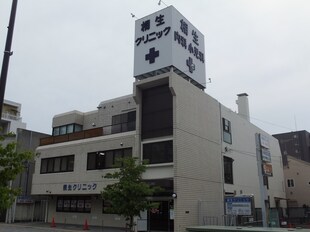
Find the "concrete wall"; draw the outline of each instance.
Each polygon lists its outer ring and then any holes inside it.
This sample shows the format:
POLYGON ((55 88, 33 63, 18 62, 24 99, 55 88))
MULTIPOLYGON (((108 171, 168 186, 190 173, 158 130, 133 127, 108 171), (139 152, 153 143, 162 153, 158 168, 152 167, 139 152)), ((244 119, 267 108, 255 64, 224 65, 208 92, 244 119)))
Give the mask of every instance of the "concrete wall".
POLYGON ((126 132, 126 133, 104 136, 77 141, 62 143, 39 147, 37 151, 40 155, 36 160, 35 171, 33 177, 32 194, 49 196, 49 206, 48 221, 51 222, 53 215, 58 222, 63 222, 66 218, 66 223, 83 224, 86 218, 90 225, 102 225, 102 220, 105 226, 115 226, 122 227, 124 223, 122 218, 107 214, 102 214, 102 202, 100 194, 104 187, 113 182, 102 178, 108 173, 113 171, 113 169, 95 170, 87 170, 87 153, 92 152, 132 147, 135 154, 134 144, 135 132, 126 132), (56 203, 57 195, 82 195, 93 196, 91 213, 82 213, 56 212, 56 203), (71 155, 75 154, 74 168, 74 172, 66 172, 56 173, 40 174, 41 160, 43 158, 71 155), (95 182, 97 188, 83 191, 65 191, 62 186, 65 184, 94 184, 95 182))
POLYGON ((297 159, 291 156, 287 156, 288 158, 288 166, 284 168, 285 182, 286 196, 289 200, 289 206, 296 207, 301 207, 305 204, 309 206, 310 206, 310 174, 309 176, 310 170, 310 163, 297 159), (288 179, 293 179, 294 181, 294 187, 288 187, 287 182, 288 179))
MULTIPOLYGON (((233 166, 233 174, 234 184, 225 184, 224 188, 225 192, 236 193, 236 195, 254 195, 255 203, 255 208, 260 208, 260 196, 257 161, 256 152, 255 133, 261 133, 269 138, 271 156, 273 171, 273 177, 269 177, 269 190, 267 191, 270 198, 270 206, 275 208, 275 201, 274 197, 285 198, 284 181, 284 177, 282 163, 281 154, 278 142, 275 138, 258 128, 254 125, 226 107, 221 106, 221 115, 223 117, 231 122, 232 140, 232 144, 223 142, 222 149, 223 155, 234 159, 233 166)), ((286 207, 283 202, 283 207, 286 207)))
POLYGON ((223 196, 222 173, 221 155, 220 126, 219 118, 220 116, 219 105, 217 101, 187 81, 173 73, 170 78, 170 85, 175 95, 173 99, 174 117, 174 161, 175 168, 174 170, 175 192, 179 195, 175 201, 175 209, 176 213, 175 220, 175 231, 184 231, 187 226, 202 224, 201 216, 216 217, 220 218, 223 213, 223 196), (199 210, 199 205, 201 201, 208 206, 208 210, 203 216, 199 210))

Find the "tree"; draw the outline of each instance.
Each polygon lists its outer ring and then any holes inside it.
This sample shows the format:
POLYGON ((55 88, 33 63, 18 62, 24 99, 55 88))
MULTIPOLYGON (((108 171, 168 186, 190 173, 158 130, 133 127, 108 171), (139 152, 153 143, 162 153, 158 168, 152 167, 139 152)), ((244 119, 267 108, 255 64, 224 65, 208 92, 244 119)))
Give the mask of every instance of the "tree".
POLYGON ((151 187, 146 183, 142 179, 142 175, 146 168, 145 164, 139 164, 136 158, 128 157, 130 158, 124 158, 119 160, 120 164, 120 170, 113 173, 107 173, 104 178, 118 180, 116 183, 108 185, 102 192, 102 196, 104 200, 109 202, 112 205, 106 210, 110 213, 114 213, 125 217, 127 224, 129 227, 130 231, 134 231, 134 217, 139 216, 141 211, 147 210, 152 208, 156 206, 156 204, 150 202, 146 197, 152 196, 155 192, 160 191, 160 187, 151 187))
MULTIPOLYGON (((11 142, 5 143, 5 137, 0 135, 0 211, 4 210, 10 207, 14 201, 16 197, 20 194, 20 189, 12 188, 9 183, 9 182, 14 180, 17 176, 19 174, 24 170, 24 163, 33 158, 33 153, 28 151, 22 152, 16 152, 16 146, 17 146, 16 142, 11 142)), ((11 135, 7 135, 10 137, 11 135)))

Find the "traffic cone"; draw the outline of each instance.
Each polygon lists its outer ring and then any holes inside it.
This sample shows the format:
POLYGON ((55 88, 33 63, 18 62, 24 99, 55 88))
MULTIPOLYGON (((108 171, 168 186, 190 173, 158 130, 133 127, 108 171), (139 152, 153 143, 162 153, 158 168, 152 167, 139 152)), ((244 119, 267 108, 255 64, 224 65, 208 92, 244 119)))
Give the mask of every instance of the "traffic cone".
POLYGON ((53 216, 52 220, 51 227, 56 227, 55 220, 53 216))
POLYGON ((84 222, 83 230, 89 230, 89 228, 88 223, 86 218, 85 220, 85 224, 84 222))

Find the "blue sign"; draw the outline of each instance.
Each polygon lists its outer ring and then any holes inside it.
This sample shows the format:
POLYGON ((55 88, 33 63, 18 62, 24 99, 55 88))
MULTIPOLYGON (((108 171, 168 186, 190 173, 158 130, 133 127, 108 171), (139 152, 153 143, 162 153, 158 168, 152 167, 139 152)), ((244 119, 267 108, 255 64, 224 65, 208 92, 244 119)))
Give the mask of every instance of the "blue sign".
POLYGON ((226 197, 225 200, 225 204, 226 214, 229 215, 246 215, 248 216, 253 215, 252 207, 253 201, 253 197, 247 196, 242 196, 240 197, 226 197))

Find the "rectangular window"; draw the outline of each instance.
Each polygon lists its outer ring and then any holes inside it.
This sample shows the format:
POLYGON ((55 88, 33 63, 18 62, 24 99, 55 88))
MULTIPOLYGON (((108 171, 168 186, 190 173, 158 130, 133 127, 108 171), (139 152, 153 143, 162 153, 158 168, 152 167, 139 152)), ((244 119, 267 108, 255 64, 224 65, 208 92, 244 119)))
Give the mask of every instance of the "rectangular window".
POLYGON ((59 212, 73 212, 90 213, 91 211, 91 199, 90 197, 78 196, 58 196, 57 199, 56 211, 59 212))
POLYGON ((74 131, 74 125, 72 124, 68 125, 67 126, 67 133, 73 133, 74 131))
POLYGON ((142 128, 141 135, 142 139, 152 138, 172 135, 173 131, 173 98, 170 90, 168 85, 163 85, 143 90, 142 95, 142 120, 141 124, 142 128))
POLYGON ((233 162, 234 160, 232 158, 224 156, 224 180, 226 184, 233 184, 233 162))
POLYGON ((60 128, 58 127, 54 128, 53 129, 53 136, 58 136, 60 133, 60 128))
POLYGON ((78 124, 74 124, 74 123, 72 124, 64 125, 56 127, 53 128, 53 136, 55 136, 67 134, 76 132, 81 131, 82 131, 82 126, 78 124))
POLYGON ((222 119, 223 127, 223 141, 227 143, 232 144, 231 126, 231 122, 228 120, 224 118, 222 119))
POLYGON ((136 112, 137 111, 132 111, 130 112, 112 116, 112 134, 124 132, 131 131, 135 130, 136 112))
POLYGON ((72 197, 71 200, 71 204, 70 211, 72 212, 76 212, 77 210, 77 198, 76 197, 72 197))
POLYGON ((73 171, 74 169, 74 156, 68 156, 67 159, 68 164, 67 171, 73 171))
POLYGON ((67 127, 65 126, 61 126, 60 129, 60 135, 63 135, 67 133, 67 127))
POLYGON ((49 159, 48 162, 47 172, 50 173, 54 171, 53 169, 54 165, 54 159, 49 159))
POLYGON ((60 169, 61 159, 62 158, 58 157, 54 159, 54 172, 60 172, 60 169))
POLYGON ((40 173, 47 173, 47 167, 48 159, 42 159, 41 162, 41 169, 40 173))
POLYGON ((89 153, 87 159, 87 170, 95 170, 96 168, 96 155, 98 154, 94 153, 89 153))
POLYGON ((147 143, 143 144, 143 160, 145 160, 150 164, 169 163, 173 162, 173 145, 172 140, 168 140, 170 141, 157 142, 153 143, 147 143))
POLYGON ((292 179, 287 179, 287 186, 290 187, 295 187, 294 182, 294 180, 292 179))
POLYGON ((69 172, 75 171, 74 170, 74 155, 69 155, 71 156, 63 156, 59 157, 47 158, 41 159, 41 169, 40 173, 42 174, 47 173, 69 172))
POLYGON ((103 169, 116 168, 117 162, 119 158, 130 157, 132 156, 132 148, 124 148, 126 149, 121 149, 105 151, 100 151, 96 152, 88 153, 87 160, 87 170, 94 170, 103 169))

